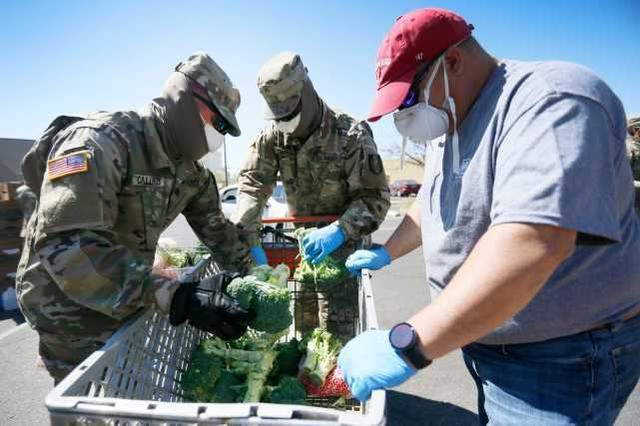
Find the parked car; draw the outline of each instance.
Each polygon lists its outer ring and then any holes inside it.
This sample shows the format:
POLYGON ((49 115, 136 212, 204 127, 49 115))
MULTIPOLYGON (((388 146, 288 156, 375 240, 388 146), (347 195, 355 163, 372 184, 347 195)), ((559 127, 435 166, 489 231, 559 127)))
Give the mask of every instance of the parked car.
POLYGON ((395 180, 390 186, 390 192, 392 196, 398 196, 402 197, 409 196, 416 196, 421 188, 421 184, 411 179, 395 180))
MULTIPOLYGON (((284 187, 280 181, 274 187, 271 197, 267 201, 267 203, 263 211, 262 218, 286 217, 288 210, 284 187)), ((237 202, 238 185, 230 185, 220 190, 220 199, 224 216, 230 218, 236 208, 237 202)))

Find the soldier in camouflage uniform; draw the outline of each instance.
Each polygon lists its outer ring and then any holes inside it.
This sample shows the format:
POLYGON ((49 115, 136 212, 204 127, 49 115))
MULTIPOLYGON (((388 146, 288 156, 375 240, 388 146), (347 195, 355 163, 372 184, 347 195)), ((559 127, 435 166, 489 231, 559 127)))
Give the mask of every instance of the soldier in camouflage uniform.
MULTIPOLYGON (((239 194, 238 207, 232 220, 250 230, 253 251, 261 251, 258 231, 262 211, 279 174, 285 188, 290 216, 339 215, 338 221, 313 232, 305 238, 305 256, 315 263, 330 253, 338 260, 344 260, 362 240, 376 230, 385 217, 390 201, 385 172, 370 128, 366 123, 328 107, 317 94, 298 54, 284 52, 273 57, 263 65, 258 76, 258 87, 267 103, 267 119, 272 120, 254 140, 239 175, 239 194)), ((318 294, 308 289, 298 298, 296 323, 298 330, 303 332, 320 325, 348 340, 354 333, 354 319, 357 315, 357 288, 353 279, 320 296, 322 300, 318 301, 318 294)))
POLYGON ((177 325, 188 319, 193 325, 228 339, 245 332, 247 316, 224 291, 227 280, 211 279, 183 286, 173 279, 153 273, 152 264, 158 236, 181 212, 204 244, 211 249, 213 258, 227 270, 242 271, 249 265, 248 246, 241 238, 241 230, 222 216, 215 177, 197 161, 209 151, 216 149, 224 139, 225 132, 238 137, 240 131, 235 116, 241 97, 223 70, 205 53, 196 53, 178 65, 165 84, 162 96, 153 100, 143 112, 96 113, 83 118, 59 117, 45 134, 51 137, 49 146, 41 138, 23 160, 23 174, 37 196, 37 207, 28 224, 25 247, 17 273, 17 290, 20 307, 28 322, 39 334, 41 359, 57 382, 93 351, 97 349, 133 314, 152 305, 170 314, 171 323, 177 325))

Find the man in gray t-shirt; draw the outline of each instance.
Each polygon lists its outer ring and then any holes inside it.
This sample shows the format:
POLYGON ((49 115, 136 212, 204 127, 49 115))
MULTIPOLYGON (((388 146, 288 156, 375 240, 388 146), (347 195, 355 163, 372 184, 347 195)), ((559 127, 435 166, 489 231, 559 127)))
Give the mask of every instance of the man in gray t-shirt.
POLYGON ((347 344, 338 361, 355 397, 366 400, 373 389, 395 386, 446 353, 462 347, 467 365, 478 386, 480 421, 510 424, 612 423, 640 376, 640 225, 634 209, 633 179, 625 147, 626 125, 624 108, 611 89, 588 69, 570 63, 501 61, 490 56, 471 36, 472 27, 457 15, 442 9, 422 9, 399 18, 378 51, 378 93, 370 118, 371 122, 393 111, 396 128, 406 138, 424 142, 446 135, 444 143, 429 145, 423 183, 418 199, 385 245, 355 252, 346 262, 350 270, 379 269, 422 244, 428 282, 434 301, 409 320, 386 331, 367 331, 347 344))

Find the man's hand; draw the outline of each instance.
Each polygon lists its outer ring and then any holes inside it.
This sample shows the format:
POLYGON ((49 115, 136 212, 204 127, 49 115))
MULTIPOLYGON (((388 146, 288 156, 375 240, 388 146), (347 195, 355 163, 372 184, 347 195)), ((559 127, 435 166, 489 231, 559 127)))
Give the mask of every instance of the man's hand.
POLYGON ((257 245, 253 247, 251 247, 250 252, 252 257, 254 261, 258 266, 262 265, 266 265, 268 264, 268 260, 265 252, 261 245, 257 245))
POLYGON ((345 235, 341 228, 336 223, 328 226, 318 229, 310 233, 303 238, 304 257, 308 259, 313 264, 317 264, 343 244, 345 240, 345 235))
POLYGON ((348 257, 345 263, 346 268, 353 273, 357 273, 362 269, 378 270, 390 264, 392 260, 388 252, 383 245, 373 245, 371 249, 365 250, 358 250, 348 257))
POLYGON ((415 374, 416 370, 403 359, 389 343, 389 331, 383 330, 369 330, 357 336, 346 344, 338 357, 338 365, 354 397, 361 401, 365 401, 369 399, 373 390, 390 388, 399 385, 407 380, 415 374))
POLYGON ((224 272, 194 283, 183 283, 177 290, 172 300, 170 312, 170 323, 175 326, 181 324, 187 320, 195 327, 205 331, 210 332, 225 340, 233 340, 239 338, 245 333, 250 316, 248 311, 244 310, 235 299, 225 293, 227 285, 239 275, 224 272))

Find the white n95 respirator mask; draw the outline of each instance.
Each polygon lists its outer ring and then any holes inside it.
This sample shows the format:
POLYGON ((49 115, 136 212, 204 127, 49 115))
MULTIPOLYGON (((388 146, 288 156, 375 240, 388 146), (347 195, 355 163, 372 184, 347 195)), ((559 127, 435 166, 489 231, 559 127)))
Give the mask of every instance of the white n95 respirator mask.
POLYGON ((213 126, 209 124, 205 124, 204 127, 205 135, 207 143, 209 153, 213 153, 217 151, 223 145, 225 140, 225 136, 216 130, 213 126))

